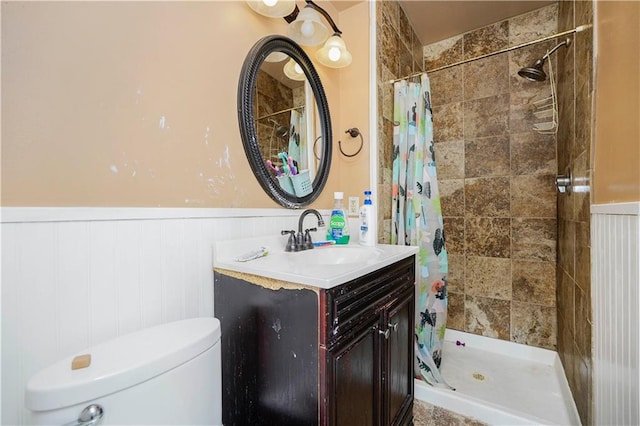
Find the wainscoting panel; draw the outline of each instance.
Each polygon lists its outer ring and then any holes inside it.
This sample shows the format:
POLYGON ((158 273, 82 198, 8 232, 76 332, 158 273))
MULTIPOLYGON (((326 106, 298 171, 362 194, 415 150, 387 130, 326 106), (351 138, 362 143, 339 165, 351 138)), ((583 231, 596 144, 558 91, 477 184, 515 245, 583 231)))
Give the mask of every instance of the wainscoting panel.
POLYGON ((127 333, 163 323, 198 316, 213 316, 213 300, 212 245, 214 241, 254 236, 279 234, 280 229, 296 229, 300 211, 273 209, 70 209, 4 208, 2 212, 2 399, 1 424, 24 424, 28 413, 24 406, 24 389, 29 378, 44 367, 85 348, 127 333))
POLYGON ((624 203, 626 204, 592 205, 592 290, 594 330, 593 355, 594 423, 598 425, 640 425, 639 391, 640 385, 639 357, 640 353, 640 294, 639 290, 640 276, 640 203, 624 203))

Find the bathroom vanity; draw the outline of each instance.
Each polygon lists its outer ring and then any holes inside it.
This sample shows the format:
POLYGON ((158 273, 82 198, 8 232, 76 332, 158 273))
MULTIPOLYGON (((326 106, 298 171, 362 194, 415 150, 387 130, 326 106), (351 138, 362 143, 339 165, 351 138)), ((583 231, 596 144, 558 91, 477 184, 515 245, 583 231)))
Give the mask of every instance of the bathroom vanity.
MULTIPOLYGON (((268 272, 258 274, 231 270, 233 264, 218 261, 214 271, 215 316, 220 319, 222 328, 223 402, 223 421, 225 425, 249 424, 254 425, 407 425, 412 423, 413 392, 415 248, 388 246, 394 256, 385 256, 384 249, 378 249, 378 259, 339 262, 335 265, 323 265, 323 270, 350 271, 338 274, 339 278, 314 285, 300 283, 304 278, 288 281, 268 276, 268 272)), ((313 271, 315 264, 306 265, 309 276, 317 276, 313 271)), ((322 249, 309 250, 320 259, 322 249)), ((287 259, 302 259, 294 256, 303 253, 289 253, 287 259)))

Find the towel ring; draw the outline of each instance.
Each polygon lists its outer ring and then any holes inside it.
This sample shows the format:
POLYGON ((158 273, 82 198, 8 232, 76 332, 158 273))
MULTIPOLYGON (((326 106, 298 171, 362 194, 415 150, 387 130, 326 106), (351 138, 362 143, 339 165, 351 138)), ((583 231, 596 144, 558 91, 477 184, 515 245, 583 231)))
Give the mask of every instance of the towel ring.
POLYGON ((357 137, 355 136, 360 136, 361 144, 359 148, 356 152, 352 154, 348 154, 343 151, 341 147, 341 142, 340 140, 338 141, 339 147, 341 154, 347 157, 353 157, 360 153, 361 149, 362 151, 364 140, 363 142, 363 137, 361 133, 358 128, 350 128, 345 131, 345 133, 347 133, 353 138, 357 137))
POLYGON ((312 151, 313 149, 314 158, 315 156, 316 160, 320 160, 320 158, 317 154, 316 147, 317 142, 322 138, 322 136, 318 136, 315 140, 313 146, 312 151))

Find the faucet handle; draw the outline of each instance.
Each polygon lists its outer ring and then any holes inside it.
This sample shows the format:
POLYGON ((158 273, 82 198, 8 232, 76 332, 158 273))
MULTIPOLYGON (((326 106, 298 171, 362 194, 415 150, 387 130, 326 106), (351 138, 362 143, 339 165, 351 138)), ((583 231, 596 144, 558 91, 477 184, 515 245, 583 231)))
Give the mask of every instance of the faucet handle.
POLYGON ((295 231, 293 230, 282 230, 280 235, 285 235, 289 234, 289 237, 287 243, 285 247, 285 251, 288 252, 296 251, 297 245, 296 246, 295 231))
POLYGON ((307 249, 312 249, 314 248, 310 232, 314 232, 318 230, 315 226, 314 228, 305 229, 304 239, 304 243, 303 243, 305 251, 307 249))

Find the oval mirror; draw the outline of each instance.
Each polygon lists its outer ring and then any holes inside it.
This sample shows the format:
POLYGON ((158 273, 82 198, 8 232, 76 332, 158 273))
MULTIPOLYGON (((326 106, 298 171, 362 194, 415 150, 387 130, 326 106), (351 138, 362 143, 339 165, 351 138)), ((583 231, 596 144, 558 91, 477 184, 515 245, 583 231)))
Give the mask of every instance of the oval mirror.
POLYGON ((254 175, 262 187, 273 200, 287 208, 299 208, 307 205, 317 198, 326 184, 331 162, 332 145, 330 116, 325 93, 319 77, 311 61, 299 45, 285 36, 271 35, 260 40, 252 47, 245 60, 241 71, 238 89, 238 119, 243 146, 254 175))

